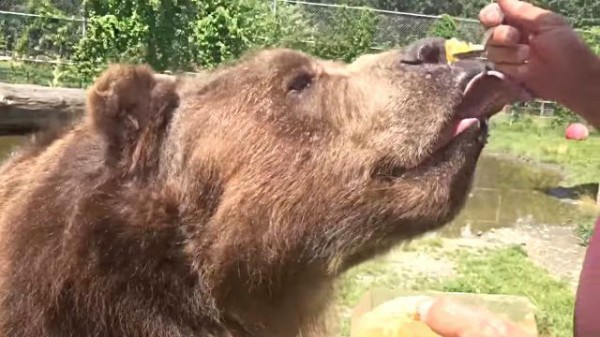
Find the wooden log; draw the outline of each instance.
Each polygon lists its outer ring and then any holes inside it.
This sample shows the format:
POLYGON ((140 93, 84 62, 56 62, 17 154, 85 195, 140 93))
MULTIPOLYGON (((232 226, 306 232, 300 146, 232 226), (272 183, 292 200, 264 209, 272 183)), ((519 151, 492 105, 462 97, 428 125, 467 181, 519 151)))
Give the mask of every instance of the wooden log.
MULTIPOLYGON (((44 129, 52 125, 59 125, 70 121, 73 117, 81 116, 85 108, 85 89, 80 89, 49 87, 34 85, 9 84, 0 82, 0 136, 7 135, 21 135, 44 129)), ((176 80, 175 76, 156 73, 155 77, 159 80, 176 80)))
POLYGON ((81 89, 60 88, 48 87, 33 85, 23 85, 0 83, 0 135, 20 135, 36 131, 57 123, 64 123, 83 113, 85 106, 85 91, 81 89))

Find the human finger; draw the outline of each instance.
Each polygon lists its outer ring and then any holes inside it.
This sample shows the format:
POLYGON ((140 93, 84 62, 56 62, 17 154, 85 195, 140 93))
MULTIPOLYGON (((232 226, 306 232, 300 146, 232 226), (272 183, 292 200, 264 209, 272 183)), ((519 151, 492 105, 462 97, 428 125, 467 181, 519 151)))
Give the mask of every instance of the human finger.
POLYGON ((480 315, 477 311, 458 304, 456 302, 443 298, 431 299, 424 301, 419 304, 419 311, 421 320, 425 322, 432 330, 438 334, 445 337, 460 337, 474 330, 474 325, 478 324, 481 319, 480 315))
POLYGON ((419 306, 421 318, 433 331, 444 337, 465 337, 469 336, 504 337, 530 337, 511 323, 499 319, 486 311, 479 309, 462 305, 453 301, 443 298, 441 299, 431 299, 421 302, 419 306))
POLYGON ((526 82, 529 76, 529 64, 522 64, 500 63, 496 63, 494 66, 495 70, 499 71, 503 73, 516 81, 521 83, 526 82))
POLYGON ((529 56, 530 50, 528 45, 519 45, 515 47, 493 46, 489 46, 486 50, 487 54, 487 58, 491 61, 495 63, 514 64, 522 64, 527 60, 529 56))
POLYGON ((489 45, 512 46, 517 46, 522 39, 521 32, 516 28, 511 26, 505 25, 500 25, 495 27, 493 31, 492 35, 488 42, 489 45))
POLYGON ((482 24, 486 27, 494 27, 499 25, 503 22, 504 16, 500 7, 498 3, 493 3, 486 6, 481 10, 479 14, 479 18, 482 24))
POLYGON ((498 0, 498 4, 501 12, 503 13, 510 24, 515 24, 533 32, 539 32, 549 28, 553 28, 557 26, 561 26, 566 24, 566 20, 560 15, 551 11, 535 6, 532 4, 527 2, 516 0, 498 0))

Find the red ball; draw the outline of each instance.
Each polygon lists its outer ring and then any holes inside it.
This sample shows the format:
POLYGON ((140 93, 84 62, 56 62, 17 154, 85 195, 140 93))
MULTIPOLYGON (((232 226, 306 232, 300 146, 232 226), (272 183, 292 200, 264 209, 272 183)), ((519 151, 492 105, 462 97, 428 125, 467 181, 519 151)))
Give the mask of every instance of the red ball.
POLYGON ((587 139, 589 135, 589 131, 587 127, 583 124, 579 123, 574 123, 570 125, 567 127, 565 134, 566 139, 573 140, 577 140, 579 141, 587 139))

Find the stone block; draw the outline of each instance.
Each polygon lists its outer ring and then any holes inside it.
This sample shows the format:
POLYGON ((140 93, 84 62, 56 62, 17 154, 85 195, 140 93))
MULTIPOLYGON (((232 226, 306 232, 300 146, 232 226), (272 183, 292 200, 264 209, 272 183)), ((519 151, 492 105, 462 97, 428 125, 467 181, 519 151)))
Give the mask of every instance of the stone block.
POLYGON ((367 292, 353 309, 351 320, 351 337, 356 336, 356 328, 361 317, 366 313, 385 302, 402 297, 426 296, 441 297, 445 297, 456 300, 467 305, 483 308, 522 327, 533 336, 538 336, 538 331, 535 316, 537 310, 533 303, 527 298, 522 296, 485 294, 457 293, 453 293, 430 291, 407 291, 378 288, 367 292))

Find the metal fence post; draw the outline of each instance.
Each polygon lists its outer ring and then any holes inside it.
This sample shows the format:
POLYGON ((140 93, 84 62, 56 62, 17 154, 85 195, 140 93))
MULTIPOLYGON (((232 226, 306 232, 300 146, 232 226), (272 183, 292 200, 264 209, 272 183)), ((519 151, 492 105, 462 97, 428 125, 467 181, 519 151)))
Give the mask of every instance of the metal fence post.
POLYGON ((83 27, 82 31, 83 37, 84 39, 87 35, 87 12, 85 8, 85 2, 86 1, 82 2, 81 10, 81 14, 83 19, 83 27))

